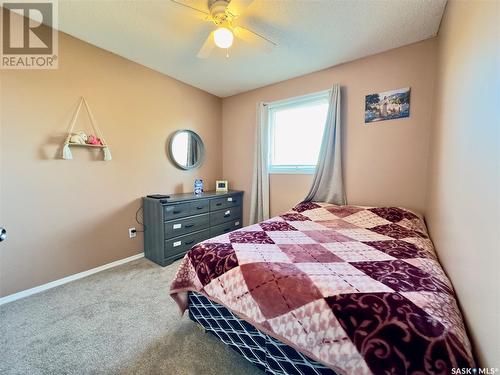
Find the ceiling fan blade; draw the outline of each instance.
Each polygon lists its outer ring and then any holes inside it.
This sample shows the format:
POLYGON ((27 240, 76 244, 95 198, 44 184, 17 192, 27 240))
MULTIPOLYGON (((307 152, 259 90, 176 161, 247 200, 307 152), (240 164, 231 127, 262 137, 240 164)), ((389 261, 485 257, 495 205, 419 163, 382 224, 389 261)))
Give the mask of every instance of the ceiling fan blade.
POLYGON ((215 46, 214 38, 213 36, 213 32, 211 32, 207 38, 199 51, 197 55, 197 57, 202 59, 207 58, 208 58, 215 46))
POLYGON ((277 46, 277 43, 276 43, 262 35, 245 27, 241 26, 236 26, 233 30, 236 37, 244 41, 257 46, 267 52, 271 52, 273 48, 277 46))
POLYGON ((236 18, 242 15, 245 10, 252 4, 254 0, 230 0, 230 2, 227 8, 227 12, 228 11, 236 18))
POLYGON ((206 16, 210 16, 210 13, 207 11, 209 10, 203 10, 192 6, 177 0, 169 0, 173 3, 190 9, 205 15, 206 16))

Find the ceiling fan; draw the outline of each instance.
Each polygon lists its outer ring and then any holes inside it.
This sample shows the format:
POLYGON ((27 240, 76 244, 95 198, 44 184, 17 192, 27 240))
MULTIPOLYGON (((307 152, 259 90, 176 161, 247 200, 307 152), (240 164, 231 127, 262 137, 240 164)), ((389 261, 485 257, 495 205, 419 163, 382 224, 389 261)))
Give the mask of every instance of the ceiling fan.
POLYGON ((200 9, 192 6, 179 0, 170 0, 176 4, 188 8, 204 15, 204 20, 213 23, 215 28, 208 36, 197 55, 198 58, 208 58, 215 46, 226 50, 226 57, 229 57, 229 49, 232 45, 235 37, 245 42, 256 44, 267 50, 277 45, 276 43, 262 35, 248 28, 241 25, 241 16, 243 12, 254 0, 207 0, 207 10, 200 9))

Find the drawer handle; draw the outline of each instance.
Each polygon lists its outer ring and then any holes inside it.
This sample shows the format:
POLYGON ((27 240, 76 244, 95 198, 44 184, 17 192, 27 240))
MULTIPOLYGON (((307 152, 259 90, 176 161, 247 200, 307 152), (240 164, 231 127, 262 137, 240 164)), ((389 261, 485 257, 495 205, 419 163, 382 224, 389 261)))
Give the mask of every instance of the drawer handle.
POLYGON ((195 242, 193 241, 195 240, 191 240, 186 242, 185 241, 185 245, 189 245, 195 242))
POLYGON ((187 224, 183 227, 188 228, 190 228, 194 226, 194 224, 187 224))
POLYGON ((200 210, 204 208, 203 206, 197 206, 196 209, 200 210))
POLYGON ((220 203, 216 203, 216 206, 221 206, 223 204, 219 202, 220 203))
POLYGON ((174 209, 173 214, 178 214, 182 212, 181 210, 175 210, 174 209))
POLYGON ((224 213, 224 218, 227 218, 231 216, 231 213, 226 213, 225 215, 224 213))

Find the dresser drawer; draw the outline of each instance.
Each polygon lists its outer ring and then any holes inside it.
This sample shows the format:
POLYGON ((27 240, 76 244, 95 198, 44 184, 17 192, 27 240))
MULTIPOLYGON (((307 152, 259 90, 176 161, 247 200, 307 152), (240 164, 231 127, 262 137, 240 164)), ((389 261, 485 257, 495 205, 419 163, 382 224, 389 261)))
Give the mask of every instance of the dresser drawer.
POLYGON ((164 223, 164 231, 165 239, 171 238, 183 235, 192 232, 204 229, 209 227, 209 215, 207 212, 206 214, 198 215, 176 220, 169 221, 164 223))
POLYGON ((199 199, 201 200, 194 201, 190 203, 190 207, 191 215, 196 215, 209 212, 209 200, 207 199, 199 199))
POLYGON ((233 207, 221 210, 220 211, 210 212, 210 225, 212 226, 217 225, 234 220, 242 218, 241 217, 241 208, 242 207, 238 206, 237 207, 233 207))
POLYGON ((219 198, 217 198, 210 200, 210 211, 214 211, 223 209, 240 205, 241 201, 241 195, 237 194, 233 195, 219 198))
POLYGON ((171 239, 165 240, 164 255, 165 258, 169 258, 186 252, 192 247, 198 243, 208 238, 209 238, 209 230, 205 229, 200 231, 191 233, 183 236, 177 237, 171 239))
POLYGON ((241 219, 236 219, 238 220, 233 220, 229 222, 218 225, 211 227, 210 228, 210 237, 213 237, 228 233, 234 230, 238 229, 242 227, 241 223, 241 219))
POLYGON ((163 207, 164 211, 164 221, 172 220, 183 217, 190 216, 191 214, 191 205, 190 201, 185 203, 181 203, 177 204, 167 205, 163 207))

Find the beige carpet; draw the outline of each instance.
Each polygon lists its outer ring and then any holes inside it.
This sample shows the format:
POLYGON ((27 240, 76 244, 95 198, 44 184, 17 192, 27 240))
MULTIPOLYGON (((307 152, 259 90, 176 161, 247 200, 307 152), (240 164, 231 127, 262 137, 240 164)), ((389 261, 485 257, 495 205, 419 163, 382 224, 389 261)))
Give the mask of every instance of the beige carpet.
POLYGON ((145 259, 141 259, 0 307, 0 374, 207 374, 264 374, 259 370, 211 335, 200 330, 186 315, 181 318, 177 306, 168 295, 169 282, 173 278, 178 262, 163 268, 145 259))

